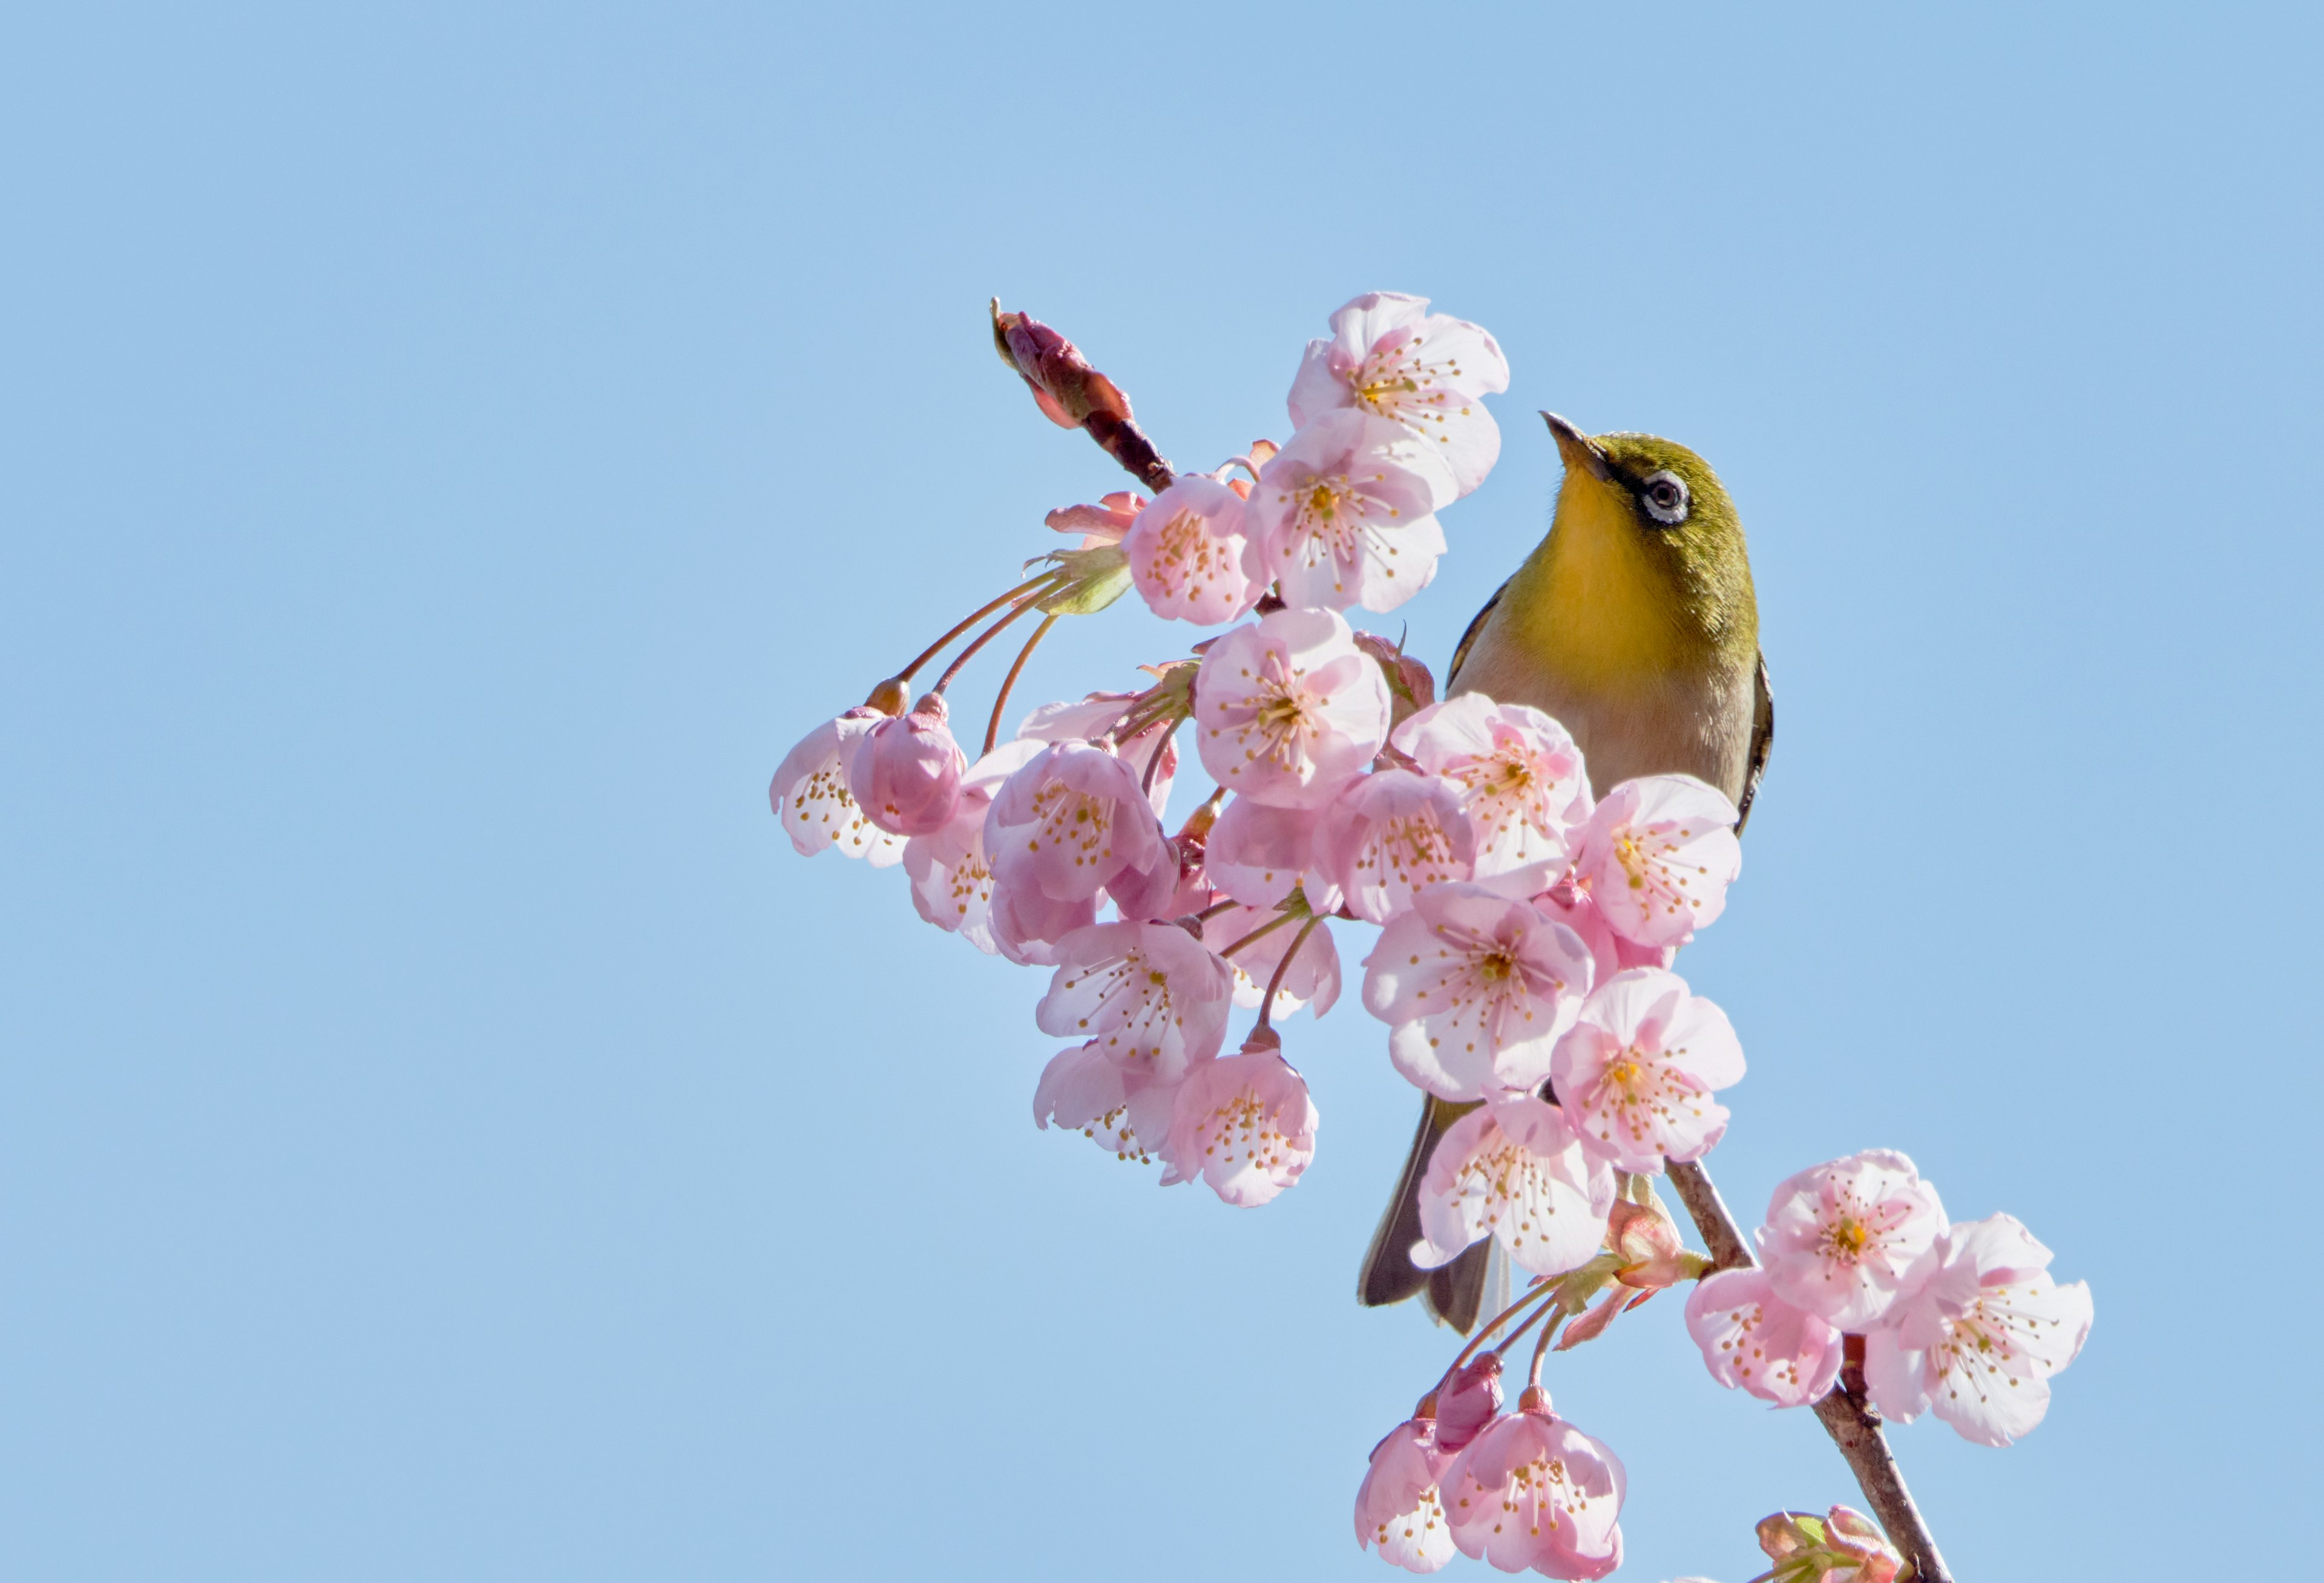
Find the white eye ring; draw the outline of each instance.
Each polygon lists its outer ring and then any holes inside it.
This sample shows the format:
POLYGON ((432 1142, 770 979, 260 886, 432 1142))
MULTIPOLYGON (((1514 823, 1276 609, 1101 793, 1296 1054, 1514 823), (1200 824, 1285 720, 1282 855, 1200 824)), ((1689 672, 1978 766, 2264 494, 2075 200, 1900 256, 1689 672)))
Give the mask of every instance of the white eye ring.
POLYGON ((1684 481, 1668 470, 1661 470, 1646 478, 1638 492, 1638 499, 1648 515, 1662 526, 1677 526, 1685 520, 1691 509, 1691 496, 1684 481))

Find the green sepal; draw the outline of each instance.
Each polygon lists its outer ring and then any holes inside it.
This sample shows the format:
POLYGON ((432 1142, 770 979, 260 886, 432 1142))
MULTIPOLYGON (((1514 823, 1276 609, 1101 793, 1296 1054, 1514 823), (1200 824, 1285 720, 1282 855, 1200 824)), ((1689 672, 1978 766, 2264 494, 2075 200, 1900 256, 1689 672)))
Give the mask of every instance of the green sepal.
POLYGON ((1084 615, 1096 613, 1117 601, 1131 588, 1132 577, 1126 552, 1117 545, 1102 545, 1082 549, 1053 551, 1044 558, 1065 573, 1065 579, 1054 593, 1036 602, 1038 609, 1049 615, 1084 615))

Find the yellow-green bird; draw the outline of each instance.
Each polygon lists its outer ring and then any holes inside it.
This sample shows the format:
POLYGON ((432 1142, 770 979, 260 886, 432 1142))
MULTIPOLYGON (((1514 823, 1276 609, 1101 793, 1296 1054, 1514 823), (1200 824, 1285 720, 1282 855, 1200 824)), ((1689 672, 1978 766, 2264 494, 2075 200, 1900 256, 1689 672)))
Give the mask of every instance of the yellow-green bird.
MULTIPOLYGON (((1548 535, 1471 621, 1454 654, 1444 690, 1535 706, 1562 722, 1581 748, 1594 793, 1637 776, 1683 771, 1723 790, 1747 819, 1772 744, 1773 713, 1743 529, 1730 498, 1708 464, 1682 444, 1628 432, 1590 437, 1562 418, 1544 412, 1566 468, 1548 535)), ((1414 1266, 1408 1251, 1420 1236, 1417 1189, 1437 1140, 1471 1105, 1448 1102, 1429 1098, 1394 1198, 1376 1231, 1360 1275, 1360 1301, 1375 1307, 1420 1293, 1431 1312, 1464 1333, 1476 1323, 1486 1284, 1490 1238, 1434 1272, 1414 1266)))

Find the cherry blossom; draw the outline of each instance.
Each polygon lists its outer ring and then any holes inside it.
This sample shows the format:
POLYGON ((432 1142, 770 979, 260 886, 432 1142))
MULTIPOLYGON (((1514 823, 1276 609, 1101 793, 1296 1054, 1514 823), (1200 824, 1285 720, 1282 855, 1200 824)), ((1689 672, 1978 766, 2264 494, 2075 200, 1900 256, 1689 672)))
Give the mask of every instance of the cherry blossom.
POLYGON ((1434 1419, 1417 1416, 1395 1428, 1376 1445, 1356 1499, 1353 1520, 1360 1548, 1376 1547, 1381 1559, 1415 1573, 1432 1573, 1448 1563, 1456 1552, 1440 1496, 1434 1419))
MULTIPOLYGON (((1447 881, 1467 880, 1472 874, 1476 839, 1453 782, 1400 769, 1385 769, 1351 780, 1325 812, 1315 837, 1316 866, 1357 917, 1382 924, 1409 908, 1416 890, 1447 881)), ((1310 896, 1319 905, 1329 905, 1324 897, 1310 896)))
POLYGON ((1462 806, 1477 832, 1476 875, 1480 879, 1507 876, 1515 888, 1528 894, 1546 889, 1567 868, 1572 841, 1593 810, 1581 752, 1562 725, 1537 709, 1519 704, 1498 704, 1481 694, 1469 693, 1420 710, 1395 730, 1391 741, 1425 771, 1449 779, 1460 787, 1462 806))
POLYGON ((1103 893, 1075 898, 1050 897, 1033 884, 1003 885, 996 872, 988 886, 988 925, 998 955, 1020 965, 1054 966, 1057 961, 1057 943, 1074 932, 1095 924, 1103 893))
POLYGON ((849 788, 851 764, 865 736, 886 716, 871 707, 857 707, 817 727, 787 753, 770 784, 770 802, 798 852, 810 857, 835 845, 844 856, 865 858, 872 867, 888 867, 900 861, 906 838, 879 827, 865 815, 849 788))
POLYGON ((1251 547, 1250 574, 1254 582, 1276 581, 1286 603, 1341 610, 1355 604, 1378 612, 1396 609, 1432 581, 1446 540, 1433 511, 1453 494, 1452 476, 1425 443, 1395 421, 1349 410, 1327 412, 1296 433, 1263 471, 1248 503, 1246 533, 1251 547))
POLYGON ((1197 750, 1215 783, 1236 794, 1277 806, 1314 808, 1328 804, 1346 782, 1365 770, 1386 740, 1390 707, 1387 682, 1378 664, 1356 648, 1351 629, 1335 611, 1293 608, 1280 611, 1223 634, 1206 652, 1195 682, 1197 750))
POLYGON ((914 904, 924 920, 960 935, 990 955, 999 950, 990 918, 993 875, 983 847, 984 817, 998 785, 1040 750, 1040 743, 1022 741, 1005 743, 968 768, 960 784, 960 801, 952 821, 939 832, 912 837, 904 847, 903 866, 910 879, 914 904))
POLYGON ((1865 1373, 1872 1401, 1888 1417, 1905 1422, 1930 1409, 1972 1442, 2006 1446, 2040 1424, 2050 1403, 2049 1378, 2073 1361, 2088 1335, 2094 1310, 2086 1283, 2058 1285, 2047 1271, 2052 1254, 2013 1217, 1998 1214, 1950 1228, 1939 1244, 1937 1269, 1918 1291, 1900 1300, 1867 1341, 1865 1373))
POLYGON ((1400 293, 1374 292, 1357 297, 1332 316, 1333 337, 1311 342, 1292 388, 1288 406, 1294 428, 1304 428, 1325 411, 1351 407, 1402 424, 1437 446, 1462 496, 1475 490, 1499 457, 1499 428, 1478 398, 1507 391, 1510 373, 1507 361, 1490 335, 1473 324, 1427 311, 1428 299, 1400 293))
POLYGON ((878 721, 859 744, 849 768, 849 790, 868 818, 886 831, 907 837, 933 833, 947 825, 959 807, 961 781, 967 760, 948 730, 946 703, 939 694, 924 696, 908 714, 878 721))
POLYGON ((1935 1188, 1922 1181, 1909 1158, 1895 1151, 1873 1150, 1811 1168, 1777 1185, 1759 1239, 1771 1288, 1783 1301, 1821 1317, 1843 1330, 1860 1330, 1879 1319, 1897 1298, 1917 1287, 1934 1269, 1939 1239, 1947 1225, 1935 1188))
POLYGON ((1123 542, 1135 585, 1156 615, 1208 626, 1231 621, 1250 612, 1265 588, 1247 567, 1249 545, 1244 534, 1244 498, 1226 483, 1199 474, 1180 478, 1140 511, 1123 542))
POLYGON ((1618 1193, 1613 1171, 1584 1151, 1557 1106, 1529 1097, 1488 1105, 1459 1118, 1438 1142, 1419 1189, 1419 1216, 1424 1238, 1410 1250, 1413 1262, 1422 1268, 1438 1268, 1488 1235, 1497 1238, 1515 1265, 1538 1275, 1559 1275, 1588 1263, 1599 1252, 1618 1193))
MULTIPOLYGON (((1601 982, 1624 971, 1639 967, 1669 967, 1675 958, 1676 947, 1642 945, 1623 937, 1608 923, 1587 887, 1574 886, 1570 876, 1532 898, 1534 906, 1546 916, 1574 930, 1589 948, 1592 959, 1594 981, 1601 982)), ((1488 881, 1499 888, 1499 880, 1488 881)))
POLYGON ((1282 902, 1299 883, 1312 858, 1317 820, 1312 810, 1272 806, 1244 796, 1229 800, 1210 833, 1204 852, 1206 871, 1217 888, 1246 906, 1270 908, 1282 902))
POLYGON ((1729 1113, 1708 1095, 1742 1079, 1743 1053, 1724 1012, 1711 1001, 1691 995, 1683 979, 1659 968, 1626 971, 1593 989, 1580 1009, 1577 1024, 1557 1044, 1552 1064, 1552 1082, 1587 1147, 1628 1173, 1660 1173, 1665 1161, 1698 1160, 1722 1137, 1729 1113))
POLYGON ((1458 1370, 1440 1392, 1437 1412, 1437 1449, 1444 1460, 1465 1448, 1485 1426, 1499 1414, 1504 1399, 1503 1360, 1497 1350, 1485 1350, 1458 1370))
POLYGON ((1763 1551, 1776 1565, 1755 1583, 1895 1583, 1904 1561, 1872 1519, 1844 1505, 1833 1505, 1825 1518, 1796 1512, 1777 1512, 1755 1525, 1763 1551))
POLYGON ((1748 1268, 1720 1271, 1705 1277, 1690 1295, 1685 1311, 1686 1325, 1715 1380, 1730 1388, 1738 1388, 1783 1408, 1805 1405, 1821 1398, 1831 1388, 1844 1359, 1841 1330, 1827 1321, 1776 1297, 1766 1270, 1748 1268))
POLYGON ((1445 1100, 1462 1100, 1532 1090, 1549 1075, 1556 1039, 1571 1026, 1591 982, 1591 960, 1578 935, 1530 906, 1480 885, 1453 881, 1415 893, 1411 910, 1391 919, 1368 958, 1364 996, 1367 1009, 1391 1026, 1390 1059, 1408 1080, 1445 1100))
POLYGON ((1037 1025, 1048 1035, 1093 1038, 1109 1059, 1167 1081, 1182 1078, 1190 1063, 1215 1056, 1222 1044, 1232 999, 1233 971, 1186 931, 1172 924, 1115 923, 1081 928, 1057 943, 1058 965, 1049 991, 1036 1009, 1037 1025))
POLYGON ((984 839, 998 888, 995 915, 1010 907, 1028 916, 1032 894, 1062 903, 1089 900, 1103 888, 1126 918, 1139 922, 1166 908, 1177 889, 1178 860, 1131 768, 1113 753, 1084 741, 1050 743, 1001 784, 987 813, 984 839))
MULTIPOLYGON (((1203 943, 1222 953, 1234 950, 1228 961, 1235 971, 1234 1003, 1244 1009, 1256 1009, 1285 954, 1300 937, 1303 920, 1274 910, 1237 905, 1204 921, 1203 943)), ((1328 923, 1319 923, 1299 945, 1299 953, 1285 971, 1268 1012, 1271 1020, 1282 1020, 1311 1002, 1319 1018, 1334 1006, 1342 987, 1342 969, 1328 923)))
POLYGON ((1314 1155, 1319 1118, 1304 1080, 1281 1056, 1272 1032, 1256 1034, 1237 1054, 1194 1064, 1178 1090, 1165 1153, 1164 1185, 1201 1177, 1225 1202, 1243 1208, 1264 1205, 1295 1184, 1314 1155))
POLYGON ((1056 532, 1084 535, 1080 548, 1088 548, 1121 543, 1140 511, 1148 504, 1146 497, 1130 490, 1106 493, 1098 505, 1078 504, 1052 511, 1045 517, 1045 524, 1056 532))
POLYGON ((1625 1469, 1609 1448, 1551 1413, 1546 1394, 1536 1387, 1526 1391, 1520 1411, 1489 1424, 1443 1473, 1442 1489, 1455 1545, 1462 1553, 1510 1573, 1529 1568, 1554 1579, 1597 1579, 1618 1568, 1623 1550, 1618 1518, 1626 1486, 1625 1469))
POLYGON ((1727 888, 1739 874, 1740 846, 1732 828, 1738 816, 1734 805, 1722 793, 1689 775, 1650 776, 1621 783, 1598 805, 1578 842, 1573 869, 1612 927, 1632 942, 1650 946, 1680 945, 1720 915, 1727 888))
MULTIPOLYGON (((1050 703, 1032 711, 1019 726, 1018 737, 1048 742, 1094 741, 1111 736, 1140 694, 1098 691, 1077 702, 1050 703)), ((1142 774, 1158 742, 1163 758, 1152 779, 1148 796, 1158 817, 1165 816, 1178 760, 1177 750, 1162 723, 1153 724, 1128 737, 1115 737, 1115 753, 1142 774)))
POLYGON ((1044 1130, 1053 1125, 1080 1131, 1122 1161, 1146 1164, 1169 1131, 1177 1086, 1143 1072, 1126 1070, 1093 1041, 1053 1057, 1038 1083, 1034 1102, 1035 1121, 1044 1130))

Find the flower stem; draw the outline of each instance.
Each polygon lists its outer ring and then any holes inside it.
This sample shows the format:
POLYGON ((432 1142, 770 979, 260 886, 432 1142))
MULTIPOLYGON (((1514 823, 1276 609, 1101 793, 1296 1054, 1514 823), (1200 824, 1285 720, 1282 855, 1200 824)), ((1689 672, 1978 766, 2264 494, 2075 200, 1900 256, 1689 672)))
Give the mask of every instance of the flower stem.
POLYGON ((954 659, 931 689, 934 694, 942 695, 978 651, 1036 603, 1034 596, 1027 595, 1005 614, 968 643, 954 659))
POLYGON ((1234 942, 1219 953, 1222 957, 1231 959, 1235 953, 1266 934, 1294 920, 1295 914, 1284 913, 1277 916, 1265 924, 1234 942))
POLYGON ((906 667, 897 673, 898 679, 908 682, 935 656, 978 621, 1013 601, 1061 577, 1061 569, 1044 573, 1007 592, 966 617, 926 649, 906 667))
POLYGON ((1158 768, 1176 732, 1184 720, 1183 716, 1173 720, 1156 745, 1145 768, 1141 779, 1141 793, 1150 796, 1158 768))
POLYGON ((1480 1328, 1458 1354, 1446 1372, 1439 1389, 1448 1388, 1453 1378, 1475 1352, 1504 1325, 1524 1310, 1554 1291, 1554 1284, 1545 1278, 1536 1278, 1541 1283, 1530 1287, 1525 1293, 1480 1328))
POLYGON ((1308 937, 1323 921, 1321 917, 1310 916, 1277 965, 1262 997, 1255 1030, 1271 1030, 1271 1015, 1272 1004, 1289 967, 1308 937))
POLYGON ((1003 712, 1010 692, 1034 649, 1061 617, 1056 613, 1049 613, 1028 640, 1001 683, 992 708, 982 751, 987 755, 993 752, 1003 712))

